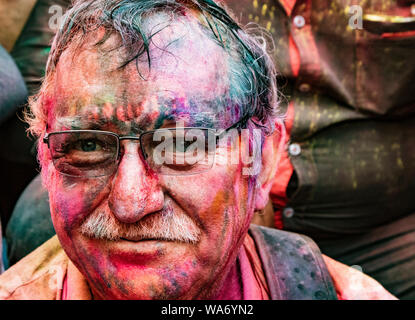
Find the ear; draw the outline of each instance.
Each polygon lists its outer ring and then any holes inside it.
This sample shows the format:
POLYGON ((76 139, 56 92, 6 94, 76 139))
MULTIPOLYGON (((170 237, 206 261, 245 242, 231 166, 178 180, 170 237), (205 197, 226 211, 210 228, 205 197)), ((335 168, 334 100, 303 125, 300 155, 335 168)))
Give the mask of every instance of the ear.
POLYGON ((266 137, 264 143, 262 150, 262 166, 261 171, 257 178, 257 186, 255 202, 255 210, 264 210, 269 200, 269 193, 273 183, 284 146, 286 137, 286 132, 284 124, 282 120, 278 120, 275 125, 276 127, 274 133, 271 135, 266 137))

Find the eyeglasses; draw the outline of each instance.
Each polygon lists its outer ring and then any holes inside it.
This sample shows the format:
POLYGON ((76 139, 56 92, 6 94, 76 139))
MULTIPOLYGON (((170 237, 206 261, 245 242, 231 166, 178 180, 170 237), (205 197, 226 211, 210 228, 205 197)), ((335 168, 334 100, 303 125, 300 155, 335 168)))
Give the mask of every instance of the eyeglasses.
POLYGON ((143 158, 148 167, 155 172, 164 175, 189 175, 201 173, 211 169, 215 160, 215 155, 219 140, 232 129, 239 128, 246 123, 249 117, 245 115, 241 120, 219 133, 212 129, 195 127, 173 128, 165 128, 143 132, 138 136, 120 136, 114 132, 95 130, 71 130, 46 133, 42 141, 48 145, 54 166, 59 173, 69 176, 89 178, 105 176, 110 176, 117 170, 121 157, 120 140, 138 140, 143 158))

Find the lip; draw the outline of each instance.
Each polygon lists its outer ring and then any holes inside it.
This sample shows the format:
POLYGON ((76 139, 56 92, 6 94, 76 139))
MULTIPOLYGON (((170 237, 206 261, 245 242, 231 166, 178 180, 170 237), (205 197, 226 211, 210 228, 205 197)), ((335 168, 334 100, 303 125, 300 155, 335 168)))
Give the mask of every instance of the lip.
POLYGON ((143 239, 136 241, 126 239, 115 241, 108 244, 108 248, 110 253, 109 256, 110 260, 117 266, 122 268, 128 265, 132 266, 136 268, 156 267, 164 257, 165 258, 169 254, 171 254, 178 245, 183 245, 179 242, 156 239, 143 239))
POLYGON ((178 242, 178 241, 171 239, 152 238, 144 238, 136 239, 130 238, 132 239, 126 238, 120 238, 119 242, 120 241, 126 241, 136 243, 146 241, 150 241, 167 242, 178 242))
POLYGON ((173 244, 179 244, 178 241, 158 239, 153 238, 139 239, 140 240, 132 239, 122 238, 119 240, 110 242, 110 246, 115 248, 114 249, 118 248, 122 249, 136 252, 138 254, 146 252, 149 250, 156 248, 160 249, 164 246, 173 244))

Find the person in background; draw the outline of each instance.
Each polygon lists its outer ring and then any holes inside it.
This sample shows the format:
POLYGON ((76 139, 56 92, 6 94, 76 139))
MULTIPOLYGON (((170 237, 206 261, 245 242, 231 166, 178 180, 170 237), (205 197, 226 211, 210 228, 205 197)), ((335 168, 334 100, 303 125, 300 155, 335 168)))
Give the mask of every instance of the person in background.
POLYGON ((276 49, 274 54, 279 77, 280 88, 286 98, 283 107, 286 111, 285 125, 288 133, 281 166, 271 190, 272 209, 267 215, 256 218, 269 226, 306 234, 315 240, 323 252, 348 265, 354 265, 377 280, 398 297, 404 299, 415 299, 415 97, 415 0, 375 0, 369 1, 347 0, 226 0, 225 2, 244 23, 255 22, 272 33, 276 49))
MULTIPOLYGON (((27 90, 24 82, 19 70, 13 60, 4 48, 0 44, 0 125, 7 121, 18 108, 26 101, 27 95, 27 90)), ((2 219, 0 219, 0 273, 4 271, 3 240, 1 227, 2 223, 2 219)), ((14 181, 10 180, 2 179, 3 184, 9 184, 10 188, 14 181)), ((7 154, 11 148, 3 150, 2 154, 7 154)), ((7 168, 2 168, 2 170, 7 170, 7 168)), ((3 217, 3 210, 2 213, 0 217, 3 217)))
MULTIPOLYGON (((6 49, 0 48, 0 52, 2 59, 7 55, 7 61, 2 60, 0 67, 0 73, 5 80, 4 85, 0 89, 0 148, 8 152, 0 152, 0 216, 3 234, 6 238, 8 255, 12 264, 22 256, 44 241, 42 230, 47 229, 47 236, 54 233, 49 216, 46 220, 41 214, 28 218, 28 212, 23 216, 16 217, 14 226, 8 229, 11 216, 19 196, 25 188, 38 173, 38 166, 35 149, 35 138, 26 134, 27 126, 23 121, 23 108, 27 102, 27 96, 37 93, 41 83, 47 58, 50 48, 50 42, 55 33, 59 19, 66 9, 70 2, 69 0, 15 0, 0 2, 0 44, 6 49), (14 88, 10 83, 14 79, 19 81, 14 88)), ((32 208, 39 205, 33 204, 32 208)))

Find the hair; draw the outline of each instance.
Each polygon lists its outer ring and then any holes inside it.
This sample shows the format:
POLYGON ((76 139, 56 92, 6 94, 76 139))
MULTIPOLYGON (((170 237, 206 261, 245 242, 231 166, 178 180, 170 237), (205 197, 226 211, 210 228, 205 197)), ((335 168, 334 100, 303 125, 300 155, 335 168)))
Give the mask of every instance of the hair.
POLYGON ((127 50, 127 57, 121 68, 136 60, 138 74, 143 77, 138 67, 137 59, 144 55, 147 59, 149 68, 151 67, 149 47, 153 34, 146 34, 142 24, 148 16, 156 12, 166 12, 175 16, 182 15, 187 10, 193 10, 200 14, 200 20, 205 22, 204 30, 208 36, 216 41, 229 55, 231 90, 230 94, 233 102, 240 106, 239 118, 250 119, 265 132, 269 133, 273 131, 275 118, 279 116, 279 100, 276 82, 276 71, 269 47, 272 47, 272 39, 265 31, 258 28, 243 28, 225 11, 225 7, 210 0, 73 0, 72 5, 63 17, 61 25, 53 41, 46 68, 45 77, 38 93, 29 99, 29 109, 26 113, 26 120, 29 124, 29 131, 36 136, 40 136, 45 133, 47 120, 48 105, 52 96, 56 67, 63 52, 74 42, 79 46, 87 37, 88 33, 101 27, 105 28, 105 34, 103 38, 97 41, 96 45, 101 45, 114 33, 119 34, 121 41, 120 46, 127 50))

